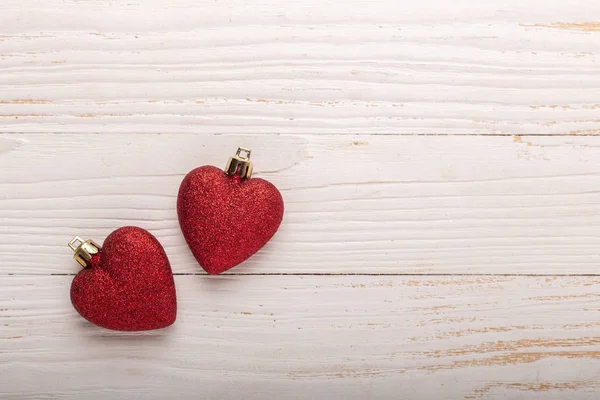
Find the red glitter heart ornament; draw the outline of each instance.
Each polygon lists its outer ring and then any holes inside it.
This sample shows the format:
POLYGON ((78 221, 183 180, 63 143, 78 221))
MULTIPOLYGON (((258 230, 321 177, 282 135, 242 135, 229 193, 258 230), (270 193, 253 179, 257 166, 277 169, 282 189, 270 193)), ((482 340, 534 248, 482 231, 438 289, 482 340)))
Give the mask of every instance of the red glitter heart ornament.
POLYGON ((250 150, 239 148, 235 157, 231 157, 225 171, 213 166, 203 166, 195 169, 188 173, 182 182, 179 191, 177 206, 179 221, 184 236, 193 254, 200 265, 210 274, 218 274, 228 270, 249 258, 266 244, 276 232, 282 221, 284 208, 282 196, 275 186, 265 180, 258 178, 251 178, 252 166, 249 160, 250 150), (243 151, 247 152, 246 158, 239 155, 243 151))
POLYGON ((112 232, 106 239, 102 248, 90 240, 84 241, 79 238, 73 239, 69 245, 75 252, 75 259, 85 268, 76 275, 71 286, 71 301, 76 310, 87 320, 104 328, 121 331, 142 331, 167 327, 175 321, 177 308, 175 287, 170 264, 162 246, 152 234, 145 230, 137 227, 123 227, 112 232), (81 243, 76 247, 77 242, 81 243))

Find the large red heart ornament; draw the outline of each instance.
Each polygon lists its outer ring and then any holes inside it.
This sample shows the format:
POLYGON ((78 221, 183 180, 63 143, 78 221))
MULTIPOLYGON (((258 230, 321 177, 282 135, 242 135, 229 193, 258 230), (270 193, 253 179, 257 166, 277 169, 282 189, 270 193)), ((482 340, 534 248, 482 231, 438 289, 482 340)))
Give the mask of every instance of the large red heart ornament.
POLYGON ((100 252, 92 256, 88 266, 79 272, 74 279, 71 286, 71 301, 76 310, 87 320, 99 326, 109 329, 123 331, 139 331, 156 329, 169 326, 175 321, 177 308, 175 287, 170 265, 163 248, 154 236, 145 230, 137 227, 123 227, 111 233, 106 239, 100 252))
POLYGON ((245 179, 235 174, 227 174, 222 170, 213 166, 205 166, 194 169, 186 175, 180 187, 177 205, 179 221, 184 236, 193 254, 200 265, 210 274, 219 274, 246 260, 264 246, 276 232, 282 220, 284 207, 282 196, 275 186, 265 180, 258 178, 245 179))

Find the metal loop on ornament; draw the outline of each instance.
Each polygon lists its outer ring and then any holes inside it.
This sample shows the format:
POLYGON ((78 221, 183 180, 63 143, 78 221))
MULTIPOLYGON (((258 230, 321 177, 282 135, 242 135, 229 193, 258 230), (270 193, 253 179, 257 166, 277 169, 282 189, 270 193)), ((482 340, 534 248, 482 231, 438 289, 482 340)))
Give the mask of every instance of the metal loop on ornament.
POLYGON ((236 152, 236 157, 238 157, 245 160, 249 160, 251 155, 251 150, 246 148, 240 147, 239 146, 236 152), (246 157, 241 156, 241 152, 246 152, 246 157))
POLYGON ((76 236, 68 243, 68 246, 74 251, 75 251, 85 242, 80 237, 76 236), (74 244, 78 242, 80 244, 76 245, 74 244))
POLYGON ((84 241, 84 240, 77 236, 76 236, 67 244, 74 252, 74 259, 84 268, 88 266, 91 259, 93 255, 98 254, 101 248, 98 244, 91 240, 84 241), (75 244, 78 243, 78 245, 75 244))
POLYGON ((243 147, 238 147, 235 156, 229 158, 229 160, 226 166, 225 171, 228 175, 236 175, 244 179, 249 179, 252 174, 253 166, 250 160, 251 150, 243 147), (242 151, 246 153, 246 157, 241 155, 242 151))

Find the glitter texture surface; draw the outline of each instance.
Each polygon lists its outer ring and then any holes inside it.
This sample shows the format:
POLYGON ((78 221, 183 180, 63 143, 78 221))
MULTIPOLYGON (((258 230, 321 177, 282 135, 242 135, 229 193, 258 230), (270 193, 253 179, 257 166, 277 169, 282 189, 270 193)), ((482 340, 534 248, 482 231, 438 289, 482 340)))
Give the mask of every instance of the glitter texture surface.
POLYGON ((210 274, 219 274, 233 267, 247 259, 265 245, 275 233, 282 221, 284 208, 281 194, 271 183, 259 178, 242 179, 237 176, 229 175, 215 166, 204 166, 195 169, 186 175, 180 187, 177 206, 180 225, 184 236, 193 254, 201 266, 210 274))
POLYGON ((169 261, 162 247, 155 237, 145 230, 137 227, 123 227, 111 233, 105 240, 101 251, 93 256, 88 267, 81 270, 74 279, 71 286, 71 301, 76 310, 89 321, 104 328, 122 331, 141 331, 167 327, 175 321, 177 308, 175 286, 169 261))

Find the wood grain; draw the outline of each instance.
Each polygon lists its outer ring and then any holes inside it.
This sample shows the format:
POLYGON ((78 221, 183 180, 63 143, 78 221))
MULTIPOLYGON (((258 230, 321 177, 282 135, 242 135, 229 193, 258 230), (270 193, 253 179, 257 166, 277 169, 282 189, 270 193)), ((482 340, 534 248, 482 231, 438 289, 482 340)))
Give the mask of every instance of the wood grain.
POLYGON ((4 0, 0 6, 0 132, 216 133, 455 134, 567 134, 598 135, 600 131, 600 3, 587 1, 487 1, 483 2, 431 0, 409 3, 395 0, 327 2, 317 0, 295 1, 244 1, 185 0, 86 2, 58 0, 40 1, 4 0))
POLYGON ((176 392, 178 398, 235 399, 242 392, 247 399, 364 398, 479 399, 520 398, 551 399, 596 399, 600 394, 598 379, 600 372, 600 312, 600 279, 589 277, 404 277, 190 276, 176 277, 180 311, 175 326, 146 334, 127 334, 103 330, 84 321, 69 304, 68 293, 71 277, 2 277, 3 289, 0 293, 0 371, 21 380, 0 379, 0 397, 7 400, 21 398, 100 399, 117 396, 122 399, 165 398, 176 392))
POLYGON ((600 254, 600 2, 584 0, 399 1, 245 0, 44 0, 3 0, 0 4, 0 399, 8 399, 310 399, 527 399, 600 399, 600 298, 598 270, 600 254), (282 191, 287 209, 281 230, 262 251, 224 277, 203 276, 180 235, 175 212, 176 191, 185 173, 200 164, 223 166, 237 146, 252 147, 256 175, 270 180, 282 191), (75 234, 101 242, 113 229, 134 224, 150 230, 164 244, 175 273, 180 311, 177 323, 169 329, 136 335, 97 329, 79 317, 69 302, 69 284, 78 267, 65 244, 75 234))
POLYGON ((252 148, 256 174, 273 182, 282 191, 287 209, 281 229, 260 253, 234 270, 239 273, 416 273, 570 274, 597 273, 599 256, 600 192, 600 137, 470 137, 424 136, 260 135, 25 135, 0 136, 0 217, 3 222, 0 232, 0 273, 25 274, 74 273, 77 269, 66 243, 76 235, 101 241, 113 230, 122 225, 139 225, 153 232, 165 246, 176 274, 200 272, 181 236, 175 210, 177 189, 185 173, 197 166, 207 164, 223 166, 238 144, 252 148))

